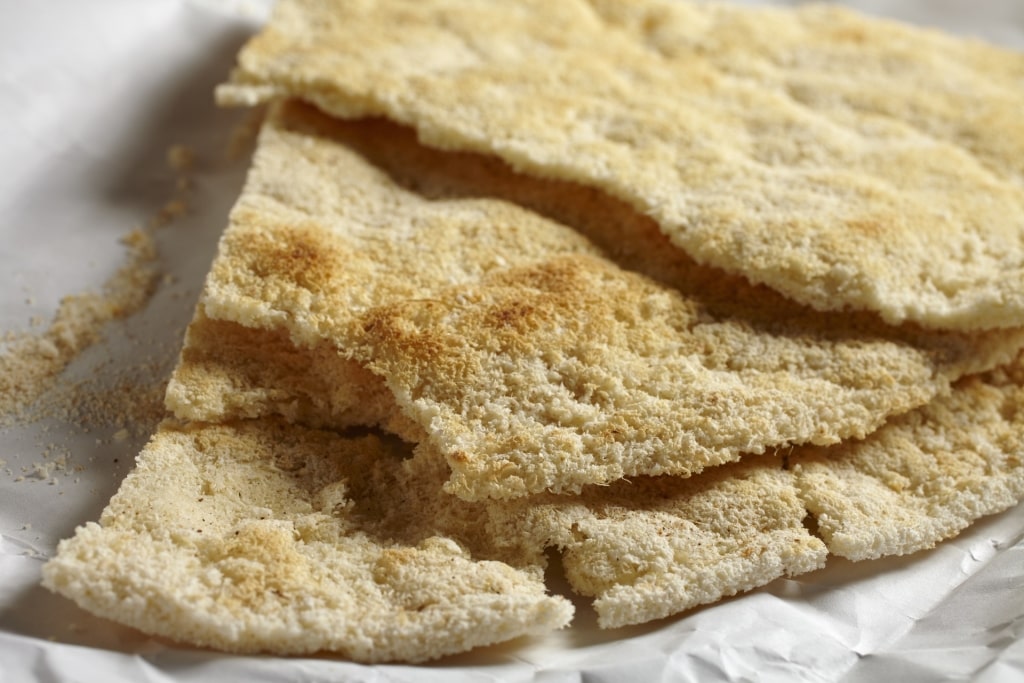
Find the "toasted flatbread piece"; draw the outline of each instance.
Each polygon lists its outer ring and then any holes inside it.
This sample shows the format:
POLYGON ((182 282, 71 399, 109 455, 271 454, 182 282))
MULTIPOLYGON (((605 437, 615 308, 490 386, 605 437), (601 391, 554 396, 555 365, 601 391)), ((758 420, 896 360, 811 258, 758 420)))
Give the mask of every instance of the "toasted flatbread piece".
POLYGON ((355 361, 344 358, 329 339, 309 347, 296 346, 282 329, 247 328, 237 323, 207 318, 201 306, 189 326, 182 351, 166 395, 167 406, 181 419, 200 421, 218 421, 276 415, 286 417, 288 421, 314 427, 374 426, 383 428, 415 443, 423 438, 422 428, 409 420, 397 409, 393 395, 381 379, 355 361))
POLYGON ((416 127, 425 142, 439 147, 493 153, 531 174, 592 184, 653 217, 674 243, 697 260, 746 277, 820 310, 865 309, 895 324, 907 320, 938 329, 984 329, 1024 325, 1024 55, 823 6, 790 9, 742 8, 716 3, 511 0, 483 3, 467 0, 352 2, 345 0, 282 0, 267 27, 242 50, 232 81, 217 91, 223 104, 249 104, 282 95, 301 97, 342 118, 382 114, 416 127))
POLYGON ((567 579, 578 593, 594 597, 599 627, 610 628, 650 621, 767 584, 780 576, 801 574, 824 566, 827 551, 824 544, 804 527, 805 508, 796 493, 791 473, 783 470, 781 458, 764 454, 690 478, 658 477, 617 482, 609 487, 591 487, 581 496, 543 496, 524 501, 489 505, 498 538, 523 536, 542 547, 560 547, 567 579))
POLYGON ((449 472, 443 458, 426 443, 410 459, 407 447, 372 436, 354 439, 287 425, 272 419, 216 427, 163 425, 97 524, 83 526, 44 568, 45 584, 89 610, 155 634, 227 650, 296 653, 331 650, 361 661, 418 660, 560 626, 572 612, 559 598, 546 598, 539 584, 547 547, 559 547, 569 583, 581 594, 594 597, 600 625, 607 628, 652 620, 822 566, 827 551, 855 559, 917 551, 951 536, 981 516, 1002 510, 1024 498, 1023 413, 1024 365, 1018 365, 960 382, 951 394, 888 424, 866 440, 823 449, 799 448, 785 454, 753 456, 691 478, 643 477, 585 489, 580 496, 543 495, 509 501, 465 502, 439 491, 449 472), (816 516, 818 540, 803 523, 808 510, 816 516))
POLYGON ((568 580, 578 593, 594 596, 600 626, 611 627, 651 620, 820 566, 827 552, 855 560, 914 553, 954 536, 981 517, 1003 511, 1024 498, 1024 358, 1004 368, 960 381, 950 395, 890 422, 866 439, 825 448, 804 447, 753 457, 685 479, 661 477, 619 481, 607 487, 589 487, 579 496, 547 495, 488 505, 496 539, 518 538, 521 544, 559 548, 568 580), (802 523, 807 515, 815 517, 814 537, 802 523))
POLYGON ((563 544, 570 583, 582 594, 594 597, 605 628, 651 620, 821 566, 825 547, 800 524, 805 512, 779 459, 764 455, 696 479, 648 478, 595 489, 565 505, 556 495, 512 503, 467 503, 440 491, 448 467, 427 445, 409 458, 409 446, 372 435, 346 438, 267 419, 225 425, 162 425, 98 521, 79 528, 44 568, 44 584, 92 612, 153 634, 226 651, 295 654, 329 651, 359 661, 419 661, 565 626, 573 611, 564 599, 545 595, 542 583, 546 547, 563 544))
MULTIPOLYGON (((599 249, 572 229, 502 202, 448 195, 449 178, 458 178, 461 158, 436 154, 416 144, 414 134, 381 121, 356 124, 333 121, 310 107, 294 102, 271 108, 244 192, 233 211, 167 394, 167 407, 184 420, 214 421, 277 413, 311 426, 373 425, 402 418, 390 408, 391 398, 381 382, 343 354, 358 314, 385 302, 431 296, 434 289, 472 280, 489 270, 575 251, 599 254, 599 249)), ((418 433, 411 426, 400 431, 414 441, 418 433)), ((507 171, 493 187, 509 181, 507 171)))
POLYGON ((404 414, 428 429, 428 439, 446 456, 453 471, 448 490, 468 500, 511 497, 546 491, 578 492, 581 486, 642 474, 690 475, 772 446, 807 443, 828 444, 850 437, 861 438, 882 424, 885 416, 904 412, 926 395, 947 370, 928 371, 930 352, 884 338, 846 332, 840 335, 800 327, 801 333, 768 333, 737 318, 711 318, 697 301, 598 258, 574 255, 492 274, 477 284, 438 292, 433 299, 385 305, 364 317, 365 340, 355 350, 371 370, 384 378, 404 414))
POLYGON ((855 560, 913 553, 953 536, 980 517, 1008 509, 1024 497, 1024 363, 1019 360, 1006 368, 961 380, 950 395, 897 419, 862 442, 845 443, 828 449, 798 448, 789 458, 804 503, 816 519, 819 532, 832 553, 855 560))
POLYGON ((97 523, 87 524, 59 546, 57 555, 43 567, 44 584, 94 613, 178 641, 230 651, 293 654, 330 651, 358 661, 420 661, 562 627, 571 619, 572 607, 564 598, 546 596, 539 563, 514 566, 516 556, 477 559, 493 545, 459 501, 439 493, 445 468, 419 469, 416 477, 401 474, 403 449, 373 436, 349 439, 266 420, 234 425, 180 427, 164 423, 97 523))
POLYGON ((416 144, 411 132, 383 122, 337 122, 302 104, 286 103, 271 110, 250 177, 226 231, 168 395, 168 405, 182 418, 211 421, 276 413, 316 426, 382 425, 415 442, 428 438, 456 470, 451 490, 468 499, 568 490, 629 475, 670 473, 685 475, 776 445, 811 442, 825 444, 871 432, 888 417, 925 403, 964 373, 985 370, 1012 357, 1024 341, 1022 330, 968 334, 888 327, 871 315, 820 314, 717 270, 699 266, 668 244, 651 220, 600 194, 570 183, 541 182, 515 175, 491 159, 433 152, 416 144))
POLYGON ((254 327, 286 329, 293 341, 310 347, 325 339, 343 340, 356 316, 382 302, 427 297, 436 287, 475 281, 482 273, 567 252, 599 253, 598 249, 572 229, 505 202, 468 198, 434 202, 426 197, 445 191, 433 185, 433 170, 426 168, 412 137, 408 133, 398 140, 388 138, 395 128, 382 122, 369 122, 365 126, 333 120, 300 103, 286 103, 270 113, 242 195, 236 203, 207 280, 201 303, 208 317, 254 327), (396 163, 414 166, 417 192, 367 160, 366 156, 389 156, 396 163))

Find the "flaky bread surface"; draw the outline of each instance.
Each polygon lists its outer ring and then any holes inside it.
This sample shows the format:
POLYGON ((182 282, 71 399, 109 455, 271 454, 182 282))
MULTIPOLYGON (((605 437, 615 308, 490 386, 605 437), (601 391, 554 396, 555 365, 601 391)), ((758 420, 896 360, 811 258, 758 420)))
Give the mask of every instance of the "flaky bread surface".
POLYGON ((224 103, 246 104, 279 96, 301 97, 340 117, 383 115, 416 127, 423 141, 439 147, 496 154, 527 173, 597 186, 654 218, 674 243, 699 261, 760 282, 818 310, 871 309, 893 323, 909 320, 934 328, 979 329, 1024 325, 1024 161, 1024 54, 822 5, 785 9, 657 0, 626 2, 598 0, 476 2, 472 0, 353 2, 341 0, 284 0, 262 32, 243 49, 231 82, 218 90, 224 103))
POLYGON ((624 205, 578 185, 540 183, 478 156, 438 154, 417 145, 410 132, 383 122, 337 122, 298 102, 274 106, 260 140, 251 173, 208 277, 196 322, 169 388, 168 402, 181 418, 211 420, 279 413, 315 426, 383 425, 412 440, 429 439, 456 471, 451 490, 468 499, 578 490, 580 486, 640 474, 690 474, 769 447, 865 436, 891 415, 908 411, 947 390, 952 379, 1007 361, 1024 342, 1020 329, 967 333, 925 331, 910 325, 893 328, 869 314, 820 314, 717 270, 699 266, 668 243, 650 221, 624 205), (400 411, 388 413, 388 391, 400 411))

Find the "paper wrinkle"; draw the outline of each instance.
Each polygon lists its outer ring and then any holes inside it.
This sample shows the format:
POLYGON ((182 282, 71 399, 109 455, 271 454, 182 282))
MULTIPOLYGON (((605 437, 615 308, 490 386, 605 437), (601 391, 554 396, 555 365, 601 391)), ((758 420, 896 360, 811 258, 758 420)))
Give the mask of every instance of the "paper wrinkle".
POLYGON ((42 561, 49 559, 50 553, 43 550, 28 542, 4 533, 0 533, 0 554, 26 557, 42 561))
POLYGON ((971 676, 976 683, 1005 683, 1011 681, 1020 681, 1024 672, 1024 641, 1017 641, 1013 646, 1002 652, 996 654, 994 659, 984 665, 971 676))
POLYGON ((136 681, 140 683, 173 683, 178 679, 155 668, 145 657, 138 655, 128 655, 63 645, 57 645, 44 641, 0 633, 0 659, 5 665, 4 673, 13 681, 36 681, 40 683, 65 683, 69 681, 91 680, 136 681))
MULTIPOLYGON (((77 523, 93 520, 127 469, 106 461, 89 464, 80 484, 13 483, 14 477, 0 470, 0 676, 12 680, 188 683, 194 681, 359 681, 449 683, 512 681, 547 683, 638 680, 685 681, 863 681, 898 680, 903 683, 956 677, 990 683, 1024 679, 1024 507, 972 526, 958 539, 916 556, 858 563, 831 558, 824 569, 658 623, 609 632, 596 630, 592 610, 583 600, 571 630, 450 658, 425 666, 361 666, 330 658, 237 657, 172 645, 89 615, 39 586, 41 562, 77 523)), ((0 137, 0 231, 7 240, 0 254, 0 272, 17 272, 0 299, 5 329, 27 329, 30 315, 46 316, 49 299, 84 290, 80 278, 93 275, 101 285, 105 269, 121 257, 114 240, 170 196, 156 181, 170 176, 164 157, 168 143, 196 143, 205 163, 226 147, 225 123, 206 112, 213 95, 205 85, 226 77, 233 49, 253 23, 252 12, 264 12, 269 0, 152 0, 147 3, 95 0, 87 5, 93 19, 84 27, 73 22, 83 4, 73 0, 12 5, 0 23, 0 75, 0 111, 4 111, 8 134, 0 137), (55 31, 46 42, 24 27, 42 22, 55 31), (28 308, 23 301, 29 295, 41 301, 28 308)), ((172 270, 194 302, 245 167, 243 159, 235 182, 199 178, 196 194, 220 203, 195 207, 191 227, 171 225, 163 233, 162 256, 188 270, 172 270)), ((1024 47, 1024 11, 1016 0, 996 1, 956 8, 948 3, 859 1, 850 4, 878 13, 895 12, 952 29, 969 10, 972 31, 1024 47)), ((17 477, 19 467, 40 457, 30 437, 0 431, 0 458, 17 477)), ((179 301, 166 319, 187 319, 191 304, 179 301)), ((76 443, 71 461, 86 464, 87 453, 76 443)), ((181 326, 166 326, 163 334, 177 342, 181 326)))
MULTIPOLYGON (((843 682, 874 681, 879 677, 904 676, 911 680, 943 680, 948 677, 969 681, 998 660, 1001 667, 1016 668, 1014 676, 1005 680, 1024 680, 1024 662, 1000 656, 1019 647, 1024 633, 1024 593, 1019 589, 1011 595, 1017 599, 993 603, 976 601, 975 596, 991 594, 1008 582, 1019 587, 1024 567, 1024 544, 1019 541, 1002 553, 994 554, 938 601, 905 632, 884 647, 864 657, 858 670, 852 672, 843 682), (965 628, 964 624, 975 624, 975 628, 965 628)), ((991 547, 993 539, 982 537, 976 544, 991 547)))

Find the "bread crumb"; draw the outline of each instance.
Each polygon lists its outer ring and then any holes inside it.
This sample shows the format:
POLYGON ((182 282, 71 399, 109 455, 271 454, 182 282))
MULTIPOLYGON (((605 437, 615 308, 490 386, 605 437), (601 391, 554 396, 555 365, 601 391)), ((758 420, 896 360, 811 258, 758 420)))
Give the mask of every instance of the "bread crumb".
POLYGON ((194 168, 196 162, 197 156, 194 150, 189 146, 182 144, 176 144, 169 147, 167 151, 167 162, 170 168, 177 172, 182 173, 190 171, 194 168))
MULTIPOLYGON (((87 398, 78 386, 64 393, 64 399, 71 398, 77 409, 59 405, 60 397, 29 414, 29 407, 40 399, 74 358, 101 339, 103 326, 114 319, 126 317, 138 311, 148 302, 158 283, 157 261, 158 257, 153 231, 168 224, 189 211, 185 195, 192 186, 190 174, 197 164, 198 156, 192 147, 180 143, 169 146, 166 155, 168 166, 177 173, 175 194, 147 222, 146 227, 129 230, 119 241, 128 249, 125 262, 98 292, 71 295, 64 298, 49 325, 41 331, 3 333, 0 351, 0 428, 16 422, 34 421, 43 415, 69 417, 69 413, 101 411, 106 417, 122 417, 137 412, 146 414, 146 424, 156 424, 151 419, 154 412, 150 400, 154 391, 147 387, 140 412, 131 405, 136 399, 123 400, 116 407, 109 396, 87 398), (82 402, 92 400, 91 406, 82 402)), ((33 316, 31 324, 34 329, 46 324, 40 316, 33 316)), ((178 282, 172 274, 163 278, 165 285, 178 282)), ((34 298, 26 291, 26 304, 34 305, 34 298)), ((165 375, 170 368, 160 367, 160 372, 165 375)))
POLYGON ((266 107, 258 107, 250 110, 242 121, 231 131, 225 151, 225 157, 228 162, 235 161, 249 154, 253 147, 263 123, 266 112, 266 107))
POLYGON ((39 463, 33 463, 29 468, 29 473, 26 475, 30 478, 40 480, 47 480, 51 478, 53 471, 53 463, 37 462, 39 463))
POLYGON ((157 213, 150 222, 150 227, 156 228, 163 227, 170 223, 179 217, 187 213, 188 207, 183 199, 174 199, 167 202, 157 213))
POLYGON ((0 356, 0 427, 26 418, 26 408, 51 387, 57 377, 76 356, 102 338, 102 328, 109 321, 127 316, 137 311, 148 301, 156 282, 156 249, 151 234, 135 229, 121 239, 128 251, 125 264, 105 283, 99 293, 90 292, 65 296, 48 327, 40 333, 8 332, 5 336, 6 348, 0 356))
MULTIPOLYGON (((41 440, 54 431, 65 444, 72 433, 82 436, 97 428, 109 436, 95 438, 96 445, 125 442, 149 434, 164 415, 163 394, 183 330, 173 332, 155 343, 146 342, 147 357, 130 365, 108 358, 91 362, 87 379, 75 381, 64 371, 86 349, 104 339, 104 327, 114 319, 124 318, 141 310, 150 300, 158 285, 178 282, 174 276, 160 274, 155 231, 188 212, 185 194, 193 185, 187 173, 195 167, 198 155, 186 145, 173 145, 167 152, 167 163, 177 173, 173 196, 143 224, 126 232, 119 240, 126 252, 122 264, 98 290, 64 296, 51 320, 34 313, 27 331, 0 331, 0 428, 37 423, 35 448, 40 461, 13 469, 0 460, 0 466, 14 482, 46 482, 51 485, 86 469, 86 463, 71 464, 71 453, 64 445, 41 440), (71 431, 51 428, 58 424, 71 427, 71 431)), ((35 299, 28 287, 22 287, 26 305, 35 305, 35 299)), ((128 336, 124 341, 140 348, 140 340, 128 336)))

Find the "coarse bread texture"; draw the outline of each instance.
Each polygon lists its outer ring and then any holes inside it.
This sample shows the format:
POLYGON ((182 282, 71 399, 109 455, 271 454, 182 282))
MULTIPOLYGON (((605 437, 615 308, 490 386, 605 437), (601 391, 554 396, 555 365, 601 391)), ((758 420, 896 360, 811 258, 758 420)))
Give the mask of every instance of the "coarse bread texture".
POLYGON ((823 565, 825 546, 801 525, 804 512, 778 459, 765 455, 692 481, 661 477, 594 489, 563 507, 555 495, 514 503, 467 503, 440 491, 447 471, 443 458, 422 445, 411 458, 409 446, 373 435, 349 438, 287 424, 278 418, 221 425, 164 423, 98 521, 79 528, 44 568, 44 584, 94 613, 176 641, 231 651, 294 654, 328 651, 359 661, 420 661, 565 625, 573 611, 565 599, 545 595, 542 582, 546 547, 563 545, 569 581, 580 594, 595 597, 603 628, 649 621, 823 565))
POLYGON ((235 651, 265 651, 284 654, 331 650, 360 661, 419 660, 560 626, 571 614, 562 599, 545 597, 539 585, 549 546, 559 549, 569 584, 580 594, 593 597, 600 627, 610 628, 657 619, 823 566, 827 552, 858 560, 920 551, 952 536, 977 519, 1013 506, 1024 497, 1023 410, 1024 360, 1007 367, 960 381, 950 394, 886 424, 867 439, 825 448, 806 447, 746 458, 691 478, 643 477, 587 488, 578 496, 545 494, 508 501, 466 502, 440 491, 448 472, 443 457, 423 442, 410 458, 410 446, 373 435, 349 438, 294 426, 274 418, 216 426, 164 424, 98 522, 81 527, 44 568, 45 584, 95 613, 180 641, 235 651))
POLYGON ((859 334, 850 336, 769 334, 736 318, 712 318, 697 302, 651 280, 590 256, 568 255, 535 265, 493 273, 474 286, 455 287, 427 301, 407 301, 381 307, 364 317, 365 338, 354 354, 367 360, 367 367, 384 378, 404 414, 427 429, 427 438, 445 455, 453 472, 447 490, 468 500, 515 497, 545 491, 577 493, 582 485, 605 483, 640 474, 688 476, 773 446, 804 443, 831 444, 846 438, 861 438, 881 425, 888 415, 903 413, 939 392, 945 369, 927 369, 936 358, 920 348, 859 334))
POLYGON ((951 393, 891 421, 866 439, 823 448, 805 446, 747 458, 685 480, 677 477, 640 477, 601 487, 587 487, 579 496, 547 495, 487 504, 496 539, 517 539, 519 545, 559 548, 567 578, 576 592, 593 597, 599 625, 608 628, 652 620, 768 583, 779 576, 808 572, 824 564, 826 552, 856 561, 920 552, 954 536, 980 518, 1006 510, 1024 499, 1024 357, 1001 369, 960 380, 951 393))
POLYGON ((907 320, 943 329, 986 329, 1024 325, 1024 101, 1024 55, 827 6, 780 9, 662 0, 497 1, 449 0, 358 2, 335 0, 282 0, 264 30, 243 49, 231 81, 217 90, 222 103, 249 104, 280 96, 301 97, 342 118, 381 114, 416 127, 423 141, 439 147, 493 153, 531 174, 586 183, 622 199, 657 221, 673 243, 697 260, 767 285, 818 310, 870 309, 893 324, 907 320))
MULTIPOLYGON (((393 128, 371 122, 365 126, 335 121, 296 101, 271 108, 242 194, 234 207, 200 299, 207 317, 268 329, 284 328, 294 343, 312 347, 326 338, 343 344, 356 316, 383 302, 429 297, 434 288, 473 280, 487 271, 566 252, 599 253, 595 246, 569 228, 504 202, 470 198, 435 202, 396 182, 386 171, 366 161, 367 148, 381 155, 404 154, 415 158, 415 146, 388 140, 393 128)), ((433 171, 420 166, 417 181, 429 187, 433 171)))
POLYGON ((1024 341, 1021 329, 968 334, 888 326, 870 314, 818 314, 769 290, 696 264, 668 243, 652 222, 621 203, 577 185, 537 182, 480 156, 440 154, 417 145, 411 132, 380 121, 361 124, 335 121, 307 106, 289 101, 271 109, 255 156, 254 167, 208 277, 201 305, 168 393, 168 403, 182 419, 214 420, 276 413, 315 426, 382 425, 414 441, 429 439, 455 471, 449 489, 469 500, 567 490, 637 474, 690 474, 772 446, 865 436, 889 417, 925 403, 964 373, 985 370, 1012 357, 1024 341))
POLYGON ((458 501, 440 493, 444 467, 403 474, 405 448, 374 436, 346 438, 287 425, 278 419, 218 426, 163 424, 99 520, 79 528, 44 567, 44 584, 94 613, 172 640, 229 651, 299 654, 329 651, 360 662, 421 661, 564 626, 574 611, 568 600, 546 595, 540 566, 532 557, 514 567, 518 556, 495 550, 495 559, 478 559, 494 546, 458 501))
POLYGON ((1024 181, 1019 55, 820 7, 786 13, 654 0, 472 5, 454 0, 336 4, 325 0, 283 0, 269 28, 246 50, 225 101, 299 95, 340 116, 382 114, 406 123, 336 121, 298 101, 273 103, 245 191, 235 207, 167 393, 167 405, 188 422, 164 422, 99 520, 79 528, 44 567, 44 584, 92 612, 184 643, 236 652, 333 653, 361 662, 417 662, 563 627, 573 615, 571 603, 544 591, 545 552, 557 547, 570 585, 593 600, 600 627, 644 623, 823 566, 828 552, 856 560, 922 550, 1024 497, 1024 361, 1015 357, 1024 341, 1020 282, 1024 181), (353 424, 384 429, 413 444, 373 432, 341 433, 353 424), (984 103, 958 112, 964 88, 984 103), (337 39, 360 33, 359 54, 337 39), (533 108, 499 106, 529 96, 533 108), (991 83, 968 82, 988 71, 991 83))
POLYGON ((833 554, 856 560, 913 553, 928 548, 959 533, 978 518, 1007 509, 1024 499, 1024 363, 1019 359, 1007 367, 961 380, 950 395, 897 419, 863 441, 846 443, 826 449, 797 449, 789 458, 803 502, 816 519, 819 532, 833 554))
POLYGON ((179 419, 196 421, 245 419, 278 414, 291 422, 316 427, 379 426, 412 442, 422 440, 422 429, 397 410, 393 396, 381 379, 356 362, 343 357, 333 343, 325 340, 313 347, 299 347, 292 343, 285 331, 278 329, 248 328, 234 322, 209 319, 200 305, 187 331, 182 352, 166 391, 165 404, 179 419))
POLYGON ((608 487, 590 487, 580 496, 541 496, 525 501, 490 505, 498 538, 524 536, 542 547, 559 547, 567 579, 578 593, 593 597, 600 628, 612 628, 654 620, 769 583, 780 576, 801 574, 825 566, 826 546, 802 525, 806 513, 789 472, 783 470, 781 458, 765 454, 691 478, 658 477, 616 482, 608 487))

